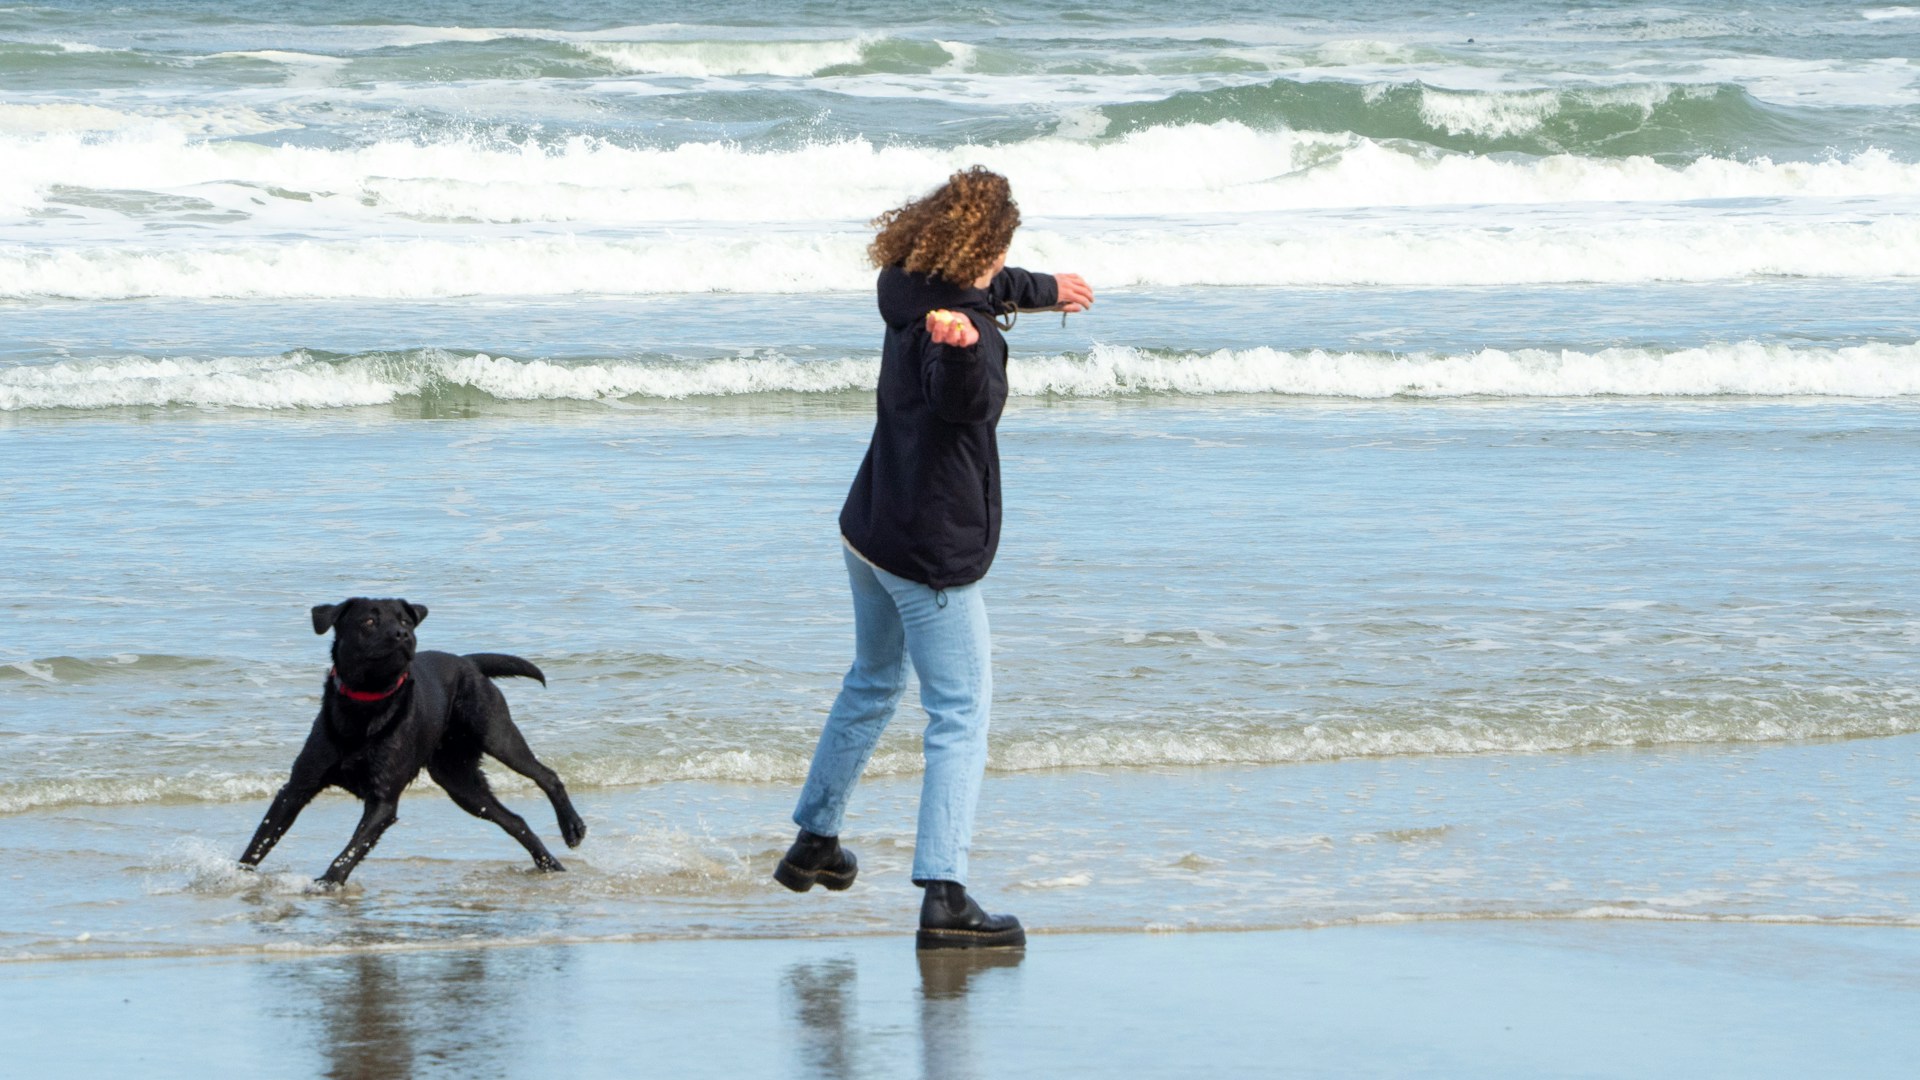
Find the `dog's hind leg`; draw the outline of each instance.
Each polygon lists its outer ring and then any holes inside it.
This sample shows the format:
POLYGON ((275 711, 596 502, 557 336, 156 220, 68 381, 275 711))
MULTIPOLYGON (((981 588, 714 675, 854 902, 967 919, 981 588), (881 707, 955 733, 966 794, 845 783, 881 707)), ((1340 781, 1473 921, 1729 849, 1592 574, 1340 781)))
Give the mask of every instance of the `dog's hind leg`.
POLYGON ((481 744, 485 752, 515 772, 533 781, 548 797, 554 809, 563 838, 570 848, 577 847, 586 835, 586 824, 574 808, 562 782, 556 773, 537 759, 518 730, 507 716, 502 701, 499 713, 489 719, 482 732, 481 744))
POLYGON ((397 797, 370 792, 366 796, 362 819, 349 842, 318 881, 334 887, 343 884, 352 871, 377 843, 380 837, 397 819, 397 797))
POLYGON ((502 804, 491 790, 475 759, 456 761, 437 759, 428 766, 429 776, 445 790, 451 799, 464 810, 476 817, 494 822, 525 847, 541 871, 561 871, 566 869, 548 850, 523 819, 502 804))

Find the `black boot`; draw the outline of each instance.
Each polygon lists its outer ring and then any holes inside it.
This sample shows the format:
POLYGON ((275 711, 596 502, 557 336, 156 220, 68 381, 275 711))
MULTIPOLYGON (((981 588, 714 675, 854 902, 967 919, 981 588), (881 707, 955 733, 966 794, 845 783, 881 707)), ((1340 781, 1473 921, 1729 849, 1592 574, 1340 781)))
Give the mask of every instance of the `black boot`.
POLYGON ((823 837, 802 829, 774 871, 774 879, 794 892, 807 892, 816 882, 831 891, 842 891, 852 887, 857 873, 857 861, 851 852, 840 847, 837 837, 823 837))
POLYGON ((964 886, 956 883, 936 880, 926 882, 917 941, 918 949, 1019 947, 1025 945, 1025 934, 1019 920, 1011 915, 988 915, 968 896, 964 886))

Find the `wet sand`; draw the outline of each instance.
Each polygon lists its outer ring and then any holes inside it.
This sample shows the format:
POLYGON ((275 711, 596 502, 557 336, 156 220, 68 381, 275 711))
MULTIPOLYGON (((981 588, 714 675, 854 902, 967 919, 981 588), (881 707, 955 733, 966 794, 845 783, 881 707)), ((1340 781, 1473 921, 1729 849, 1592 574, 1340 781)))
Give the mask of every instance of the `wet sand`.
POLYGON ((1920 1042, 1920 932, 1881 927, 1455 922, 1236 933, 1037 935, 1026 951, 918 956, 903 936, 800 940, 668 941, 358 953, 304 958, 95 960, 0 966, 0 983, 17 1075, 425 1077, 429 1076, 920 1077, 1219 1076, 1908 1076, 1920 1042))

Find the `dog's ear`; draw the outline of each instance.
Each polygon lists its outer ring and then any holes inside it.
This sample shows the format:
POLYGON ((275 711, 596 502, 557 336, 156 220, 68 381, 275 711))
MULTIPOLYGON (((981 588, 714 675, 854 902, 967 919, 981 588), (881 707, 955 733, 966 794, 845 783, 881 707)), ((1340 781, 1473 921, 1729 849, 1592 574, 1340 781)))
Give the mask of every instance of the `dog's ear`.
POLYGON ((346 605, 342 604, 316 605, 311 610, 311 614, 314 631, 317 635, 322 635, 332 628, 346 605))
POLYGON ((428 617, 428 608, 423 605, 411 603, 403 599, 399 602, 408 609, 416 626, 428 617))

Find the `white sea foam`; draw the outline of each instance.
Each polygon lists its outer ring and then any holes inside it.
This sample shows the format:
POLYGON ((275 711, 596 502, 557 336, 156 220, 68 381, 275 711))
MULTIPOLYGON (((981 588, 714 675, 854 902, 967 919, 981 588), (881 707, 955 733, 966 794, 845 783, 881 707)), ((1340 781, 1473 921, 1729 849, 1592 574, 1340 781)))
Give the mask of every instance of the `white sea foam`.
POLYGON ((350 407, 382 404, 432 388, 469 387, 502 400, 592 400, 632 396, 662 398, 768 392, 814 393, 872 389, 877 373, 877 361, 849 359, 800 363, 777 357, 740 357, 691 363, 613 361, 570 364, 424 351, 409 354, 377 355, 342 361, 319 360, 302 353, 270 358, 139 358, 0 369, 0 409, 194 405, 265 409, 350 407))
POLYGON ((284 770, 273 774, 170 774, 82 777, 0 783, 0 815, 51 807, 79 805, 121 805, 180 800, 230 802, 269 797, 285 782, 284 770))
MULTIPOLYGON (((153 108, 148 110, 118 109, 79 103, 0 103, 0 137, 34 136, 9 147, 10 138, 0 142, 0 149, 25 153, 63 148, 70 149, 90 144, 100 145, 99 133, 154 129, 165 132, 163 138, 176 145, 186 145, 185 139, 203 137, 215 138, 285 129, 291 125, 243 107, 186 110, 153 108)), ((23 157, 9 163, 9 174, 41 185, 61 182, 56 165, 23 157)))
POLYGON ((1190 394, 1265 393, 1359 398, 1496 396, 1501 397, 1674 396, 1731 395, 1889 397, 1920 394, 1920 345, 1865 345, 1835 349, 1803 349, 1747 342, 1680 350, 1610 349, 1595 352, 1491 349, 1465 354, 1398 354, 1252 349, 1180 354, 1099 345, 1088 356, 1024 359, 1010 370, 1016 393, 1088 396, 1150 392, 1190 394))
MULTIPOLYGON (((770 152, 705 142, 665 148, 625 147, 584 136, 550 144, 474 137, 434 141, 388 140, 349 150, 207 139, 278 125, 253 113, 186 113, 176 119, 80 106, 0 106, 0 150, 17 182, 39 191, 129 188, 191 194, 252 214, 260 185, 316 194, 303 208, 281 207, 276 230, 357 224, 368 232, 393 230, 397 217, 508 223, 554 221, 609 226, 671 221, 864 222, 879 208, 922 193, 957 168, 980 162, 1012 176, 1027 214, 1042 218, 1262 213, 1311 209, 1697 201, 1714 199, 1911 197, 1920 192, 1920 166, 1875 151, 1819 162, 1738 161, 1710 157, 1676 168, 1646 158, 1600 159, 1560 156, 1528 161, 1411 153, 1354 136, 1252 129, 1237 123, 1148 128, 1105 143, 1086 141, 1098 124, 1082 120, 1068 136, 981 147, 878 146, 857 138, 770 152)), ((1522 97, 1511 110, 1437 114, 1439 124, 1490 129, 1533 122, 1522 97)))
POLYGON ((1463 227, 1287 228, 1154 232, 1117 228, 1094 235, 1068 236, 1037 229, 1022 236, 1017 255, 1026 265, 1072 267, 1107 286, 1242 285, 1297 286, 1392 285, 1474 286, 1573 283, 1699 282, 1767 277, 1882 279, 1920 275, 1920 218, 1889 218, 1859 221, 1767 222, 1722 218, 1588 225, 1472 225, 1463 227))
POLYGON ((861 61, 867 48, 880 38, 875 35, 838 40, 757 41, 664 41, 630 42, 583 41, 572 43, 575 48, 629 73, 696 77, 714 77, 747 75, 806 76, 830 67, 855 64, 861 61))
POLYGON ((349 242, 267 242, 202 249, 121 247, 101 250, 44 250, 0 245, 0 296, 98 299, 149 296, 266 298, 285 297, 366 297, 427 298, 478 294, 527 295, 694 293, 725 291, 799 293, 870 286, 872 273, 861 263, 866 237, 852 235, 652 237, 625 241, 593 241, 567 237, 468 242, 448 240, 349 242))
POLYGON ((944 75, 964 73, 972 71, 978 59, 978 47, 969 43, 943 39, 936 39, 935 43, 952 58, 934 73, 944 75))
POLYGON ((1570 99, 1590 108, 1626 107, 1647 115, 1676 95, 1697 94, 1710 95, 1714 88, 1643 84, 1613 88, 1584 88, 1580 90, 1543 89, 1489 93, 1460 93, 1432 87, 1421 87, 1420 110, 1422 121, 1432 127, 1455 135, 1468 134, 1492 139, 1530 134, 1565 108, 1570 99))
POLYGON ((233 58, 256 59, 289 65, 304 66, 339 67, 351 62, 348 58, 306 52, 268 49, 225 52, 213 54, 210 58, 233 58))
POLYGON ((39 133, 0 140, 17 167, 0 178, 0 214, 24 215, 44 206, 88 219, 71 239, 0 245, 0 295, 19 297, 437 297, 478 294, 797 292, 867 288, 864 221, 874 211, 919 193, 952 170, 977 160, 1013 175, 1032 224, 1019 235, 1017 256, 1036 266, 1072 266, 1108 285, 1292 285, 1696 281, 1763 275, 1884 278, 1920 274, 1920 217, 1892 212, 1920 190, 1920 167, 1876 152, 1813 164, 1704 160, 1676 169, 1645 159, 1605 161, 1564 156, 1526 162, 1455 155, 1424 158, 1350 136, 1257 132, 1237 124, 1148 129, 1105 144, 1058 136, 997 147, 935 149, 841 141, 770 153, 711 143, 645 150, 580 137, 558 144, 387 141, 352 150, 205 140, 203 132, 257 130, 272 122, 242 114, 161 119, 93 108, 72 116, 0 106, 0 124, 39 133), (215 233, 199 218, 190 231, 158 234, 142 230, 143 214, 170 215, 187 198, 228 216, 215 233), (1685 207, 1692 200, 1788 199, 1734 215, 1685 207), (528 235, 525 228, 558 222, 596 235, 528 235), (74 191, 118 193, 103 206, 75 208, 74 191), (1405 207, 1472 206, 1472 213, 1412 215, 1405 207), (162 199, 124 197, 129 176, 162 199), (1317 217, 1297 211, 1365 210, 1317 217))
POLYGON ((1406 43, 1373 39, 1341 39, 1323 42, 1313 47, 1309 53, 1315 66, 1337 66, 1408 62, 1414 59, 1416 54, 1414 47, 1406 43))
MULTIPOLYGON (((1107 287, 1413 285, 1460 286, 1592 282, 1694 282, 1776 276, 1869 280, 1920 276, 1920 217, 1819 221, 1769 221, 1711 217, 1583 225, 1497 225, 1462 222, 1415 228, 1286 221, 1178 229, 1123 227, 1067 233, 1036 226, 1018 235, 1013 260, 1034 267, 1072 268, 1107 287)), ((863 259, 868 233, 847 229, 818 231, 649 230, 628 240, 536 235, 497 238, 336 241, 257 240, 189 247, 126 243, 83 248, 0 244, 0 296, 19 298, 436 298, 472 295, 522 295, 855 292, 871 288, 872 272, 863 259)))
POLYGON ((203 837, 181 837, 157 855, 158 864, 148 876, 146 891, 153 896, 186 893, 213 895, 246 895, 256 898, 310 894, 321 890, 309 875, 286 871, 258 871, 242 866, 231 852, 203 837))
MULTIPOLYGON (((1185 353, 1100 344, 1086 355, 1022 357, 1009 371, 1016 396, 1102 397, 1150 393, 1191 395, 1251 393, 1374 399, 1392 397, 1789 396, 1885 398, 1920 395, 1920 345, 1872 344, 1831 349, 1740 342, 1669 351, 1623 348, 1593 352, 1490 349, 1460 354, 1290 351, 1266 348, 1185 353)), ((797 360, 773 353, 694 361, 659 359, 576 361, 527 360, 430 350, 323 360, 302 352, 273 357, 177 358, 131 357, 0 368, 0 411, 182 405, 267 409, 374 406, 430 391, 470 388, 502 401, 611 399, 870 391, 877 381, 877 360, 867 357, 797 360)))
MULTIPOLYGON (((1740 743, 1890 736, 1920 733, 1920 719, 1909 713, 1880 710, 1866 714, 1791 715, 1762 707, 1737 716, 1705 716, 1689 711, 1668 715, 1608 716, 1576 723, 1460 724, 1441 722, 1372 727, 1354 724, 1256 725, 1240 730, 1212 726, 1115 728, 1090 732, 1052 733, 1010 731, 997 737, 989 759, 991 769, 1013 772, 1055 769, 1297 763, 1347 758, 1550 752, 1608 747, 1740 743)), ((704 749, 678 753, 617 753, 554 754, 548 760, 575 789, 652 784, 678 781, 797 782, 806 776, 811 746, 792 743, 730 749, 704 749)), ((70 805, 118 805, 165 801, 235 802, 265 800, 285 781, 284 771, 254 773, 149 774, 65 779, 17 780, 0 783, 0 815, 70 805)), ((912 775, 921 769, 921 754, 917 748, 877 752, 867 770, 869 775, 912 775)), ((530 790, 530 781, 496 770, 491 778, 502 790, 530 790)))

